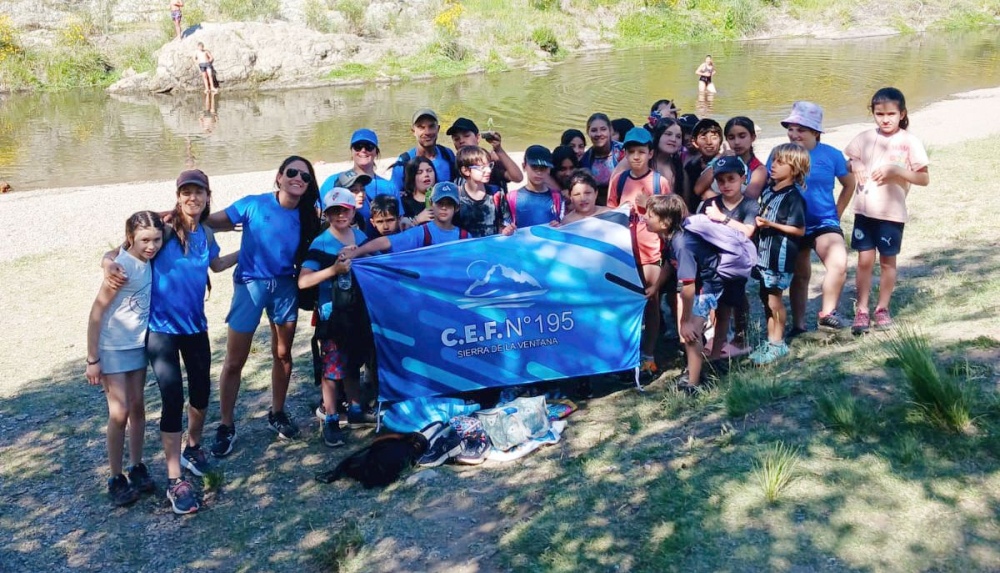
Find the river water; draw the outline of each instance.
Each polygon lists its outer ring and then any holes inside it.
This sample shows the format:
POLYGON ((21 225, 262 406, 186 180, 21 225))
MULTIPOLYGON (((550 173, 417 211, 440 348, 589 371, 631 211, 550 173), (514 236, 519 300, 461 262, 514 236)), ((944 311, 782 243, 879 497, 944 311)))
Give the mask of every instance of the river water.
POLYGON ((957 92, 1000 85, 1000 45, 993 30, 979 33, 914 35, 844 40, 792 39, 700 45, 582 54, 545 71, 523 71, 386 85, 332 87, 257 94, 220 94, 210 101, 199 93, 161 96, 110 96, 99 90, 7 96, 0 103, 0 177, 18 190, 169 179, 191 164, 215 174, 273 169, 287 154, 300 154, 313 160, 338 161, 349 160, 348 139, 354 128, 369 127, 377 130, 384 156, 380 166, 389 165, 393 156, 414 145, 408 122, 415 108, 434 107, 446 125, 459 116, 471 117, 484 130, 491 119, 508 149, 517 150, 534 143, 554 145, 565 128, 583 128, 587 116, 596 110, 642 122, 653 100, 673 97, 682 111, 723 120, 739 113, 753 118, 767 137, 782 133, 779 123, 795 100, 810 99, 825 108, 827 126, 866 120, 866 103, 875 89, 891 84, 903 90, 912 110, 957 92), (718 94, 712 102, 698 102, 695 69, 708 52, 716 62, 718 94))

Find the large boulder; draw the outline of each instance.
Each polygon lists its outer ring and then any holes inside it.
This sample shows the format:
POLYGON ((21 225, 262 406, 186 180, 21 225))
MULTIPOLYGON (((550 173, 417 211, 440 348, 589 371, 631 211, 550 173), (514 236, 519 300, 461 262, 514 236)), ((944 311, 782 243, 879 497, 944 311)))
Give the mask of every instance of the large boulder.
POLYGON ((357 53, 359 38, 348 34, 325 34, 297 25, 281 22, 264 23, 245 22, 217 24, 204 23, 181 39, 166 43, 157 54, 157 68, 154 72, 125 78, 108 88, 113 93, 200 91, 202 86, 198 67, 193 57, 200 41, 213 54, 217 77, 223 89, 269 89, 316 86, 322 83, 324 74, 342 65, 357 53))

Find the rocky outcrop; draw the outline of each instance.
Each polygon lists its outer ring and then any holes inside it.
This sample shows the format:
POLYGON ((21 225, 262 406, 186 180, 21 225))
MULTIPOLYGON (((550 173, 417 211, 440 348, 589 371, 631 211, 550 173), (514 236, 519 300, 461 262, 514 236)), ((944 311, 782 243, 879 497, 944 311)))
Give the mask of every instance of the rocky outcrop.
POLYGON ((168 42, 157 54, 156 71, 139 74, 126 74, 108 89, 113 93, 163 93, 179 91, 202 91, 198 67, 193 57, 200 41, 213 54, 217 77, 223 89, 255 89, 304 87, 318 85, 326 73, 352 60, 359 50, 359 37, 349 34, 325 34, 297 25, 281 22, 266 23, 246 22, 218 24, 206 23, 186 32, 181 40, 168 42))

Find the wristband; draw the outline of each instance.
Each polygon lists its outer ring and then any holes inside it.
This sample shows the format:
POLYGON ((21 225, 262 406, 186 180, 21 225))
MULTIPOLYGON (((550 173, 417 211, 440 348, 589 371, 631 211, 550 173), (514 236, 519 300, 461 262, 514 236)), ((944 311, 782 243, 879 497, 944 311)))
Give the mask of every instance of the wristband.
POLYGON ((95 361, 86 360, 87 365, 95 365, 99 363, 100 363, 101 360, 99 356, 95 361))

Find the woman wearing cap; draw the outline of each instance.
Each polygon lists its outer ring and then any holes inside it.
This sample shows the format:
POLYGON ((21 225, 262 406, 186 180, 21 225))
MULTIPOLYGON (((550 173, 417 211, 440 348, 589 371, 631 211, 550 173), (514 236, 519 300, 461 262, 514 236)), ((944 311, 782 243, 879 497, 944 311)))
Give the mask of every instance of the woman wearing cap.
POLYGON ((378 195, 389 195, 397 198, 402 213, 402 204, 399 191, 390 181, 376 174, 376 162, 380 157, 380 151, 377 134, 372 130, 364 128, 355 131, 352 135, 350 143, 351 156, 353 165, 351 169, 345 172, 336 174, 326 179, 320 189, 321 197, 335 186, 350 188, 350 184, 344 185, 344 181, 337 181, 341 176, 353 172, 360 180, 365 181, 364 186, 365 194, 363 203, 358 209, 359 218, 368 221, 370 214, 370 204, 378 195))
POLYGON ((291 352, 298 311, 298 292, 296 275, 312 241, 320 232, 320 223, 314 209, 318 196, 318 188, 312 163, 302 157, 290 156, 282 162, 275 177, 275 191, 241 198, 223 211, 211 214, 206 222, 217 231, 230 231, 238 224, 242 225, 241 248, 237 267, 234 273, 234 294, 227 320, 228 325, 226 354, 220 380, 221 423, 217 429, 212 452, 217 458, 230 455, 236 436, 234 415, 242 374, 261 315, 266 311, 270 323, 273 364, 271 370, 272 406, 268 414, 268 425, 280 438, 293 439, 300 431, 284 410, 292 366, 291 352))
POLYGON ((840 218, 850 201, 855 185, 854 175, 848 170, 844 155, 837 149, 821 142, 823 112, 821 107, 812 102, 800 101, 795 103, 789 116, 781 122, 791 142, 802 146, 809 151, 811 163, 803 195, 806 203, 806 234, 802 241, 790 290, 792 317, 791 337, 806 331, 806 308, 811 271, 811 250, 815 250, 826 270, 822 286, 822 304, 818 316, 818 327, 823 330, 834 331, 845 326, 836 308, 846 279, 847 253, 840 218), (833 196, 836 179, 843 185, 835 203, 833 196))
MULTIPOLYGON (((152 261, 153 275, 150 312, 146 348, 149 362, 156 376, 162 402, 160 427, 168 476, 167 495, 176 514, 197 512, 199 505, 191 485, 182 479, 182 466, 202 477, 209 469, 205 453, 200 447, 206 411, 209 402, 211 354, 204 304, 206 290, 209 286, 208 269, 219 272, 236 264, 238 252, 222 256, 210 228, 203 225, 209 214, 211 195, 208 177, 199 169, 181 172, 176 182, 176 203, 165 229, 163 247, 152 261), (184 362, 188 383, 188 437, 182 453, 181 445, 184 398, 181 358, 184 362)), ((117 263, 105 264, 109 283, 119 286, 127 280, 117 263)))

